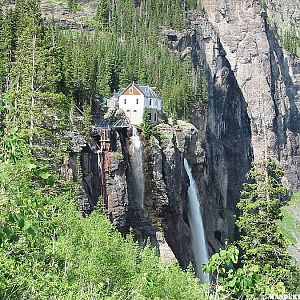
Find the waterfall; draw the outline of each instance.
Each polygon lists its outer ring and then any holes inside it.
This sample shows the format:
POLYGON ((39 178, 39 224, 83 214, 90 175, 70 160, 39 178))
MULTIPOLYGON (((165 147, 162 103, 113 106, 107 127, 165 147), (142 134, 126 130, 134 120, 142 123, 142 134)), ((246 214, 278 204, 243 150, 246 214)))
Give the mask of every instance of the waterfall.
POLYGON ((207 263, 209 258, 207 249, 206 244, 205 233, 203 223, 201 210, 200 205, 200 197, 197 185, 193 177, 191 169, 186 158, 184 158, 184 166, 186 171, 189 178, 190 184, 188 191, 188 214, 191 231, 192 237, 192 248, 195 260, 197 277, 203 282, 209 282, 209 275, 202 270, 202 265, 207 263))
POLYGON ((139 136, 138 133, 137 128, 133 127, 131 140, 132 144, 131 146, 132 148, 132 156, 131 160, 132 170, 132 174, 134 178, 134 184, 135 182, 134 191, 135 195, 134 195, 137 202, 140 206, 142 209, 144 206, 144 192, 145 188, 144 184, 143 159, 143 146, 139 136))

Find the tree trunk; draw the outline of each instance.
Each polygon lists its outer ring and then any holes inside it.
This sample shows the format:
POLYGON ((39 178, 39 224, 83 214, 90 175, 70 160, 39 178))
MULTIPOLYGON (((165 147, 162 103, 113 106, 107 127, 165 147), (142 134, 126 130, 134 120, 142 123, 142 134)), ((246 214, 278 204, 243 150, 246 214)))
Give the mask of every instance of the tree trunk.
POLYGON ((33 138, 34 120, 34 113, 33 111, 35 103, 34 90, 35 92, 34 85, 35 72, 36 56, 35 50, 36 44, 36 35, 34 32, 32 43, 32 67, 31 86, 31 101, 30 120, 30 137, 29 142, 30 146, 32 146, 33 138))

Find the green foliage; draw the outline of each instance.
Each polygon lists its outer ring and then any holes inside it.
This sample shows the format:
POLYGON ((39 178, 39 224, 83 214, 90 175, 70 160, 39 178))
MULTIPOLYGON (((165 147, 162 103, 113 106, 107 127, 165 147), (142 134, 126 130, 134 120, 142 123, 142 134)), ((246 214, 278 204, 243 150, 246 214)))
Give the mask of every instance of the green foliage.
POLYGON ((83 106, 83 119, 82 126, 83 128, 81 132, 85 134, 86 136, 90 136, 91 132, 92 121, 92 117, 91 104, 85 102, 83 106))
POLYGON ((119 233, 115 231, 106 216, 100 211, 95 211, 88 219, 80 216, 74 203, 76 196, 75 189, 59 179, 36 161, 26 159, 15 164, 1 163, 0 188, 0 299, 7 299, 113 299, 204 299, 206 292, 200 287, 197 279, 189 272, 182 272, 177 265, 165 265, 155 254, 154 250, 147 248, 143 250, 129 237, 125 240, 119 233))
POLYGON ((205 266, 204 271, 208 273, 215 274, 215 280, 218 287, 218 292, 224 295, 231 295, 238 298, 247 296, 248 300, 250 295, 254 296, 255 292, 257 283, 259 280, 259 274, 258 276, 259 267, 256 265, 252 265, 250 269, 243 268, 239 268, 235 269, 234 266, 238 263, 239 253, 239 249, 235 246, 229 246, 226 250, 223 249, 216 253, 210 258, 209 263, 205 266))
POLYGON ((115 157, 117 159, 123 159, 123 155, 121 151, 119 150, 112 152, 114 158, 115 157))
POLYGON ((0 0, 0 6, 1 4, 0 11, 0 95, 7 87, 8 81, 8 77, 7 77, 11 67, 12 52, 13 42, 13 18, 11 12, 4 15, 2 11, 3 9, 3 5, 0 0))
POLYGON ((269 294, 283 294, 285 291, 284 284, 275 280, 267 275, 263 275, 261 271, 261 266, 257 264, 249 265, 243 265, 243 267, 237 267, 240 252, 236 246, 232 245, 227 248, 219 251, 210 258, 209 263, 204 268, 205 272, 213 274, 214 278, 213 290, 221 297, 227 298, 248 299, 259 299, 269 294))
POLYGON ((70 9, 70 11, 74 12, 78 11, 80 7, 78 3, 77 4, 76 0, 67 0, 67 4, 69 9, 70 9))
POLYGON ((159 132, 158 134, 157 127, 153 124, 151 124, 148 113, 146 112, 144 112, 143 119, 143 123, 139 127, 142 131, 144 136, 146 139, 150 139, 151 136, 153 136, 159 139, 160 137, 159 132))
POLYGON ((5 84, 4 94, 0 101, 1 142, 0 159, 4 161, 17 161, 23 157, 25 151, 28 155, 29 149, 27 145, 28 140, 31 146, 30 151, 41 160, 54 161, 62 152, 66 152, 69 142, 64 133, 69 127, 69 113, 73 101, 72 96, 66 96, 64 79, 63 68, 63 48, 58 45, 58 34, 51 25, 47 29, 43 23, 38 4, 35 0, 21 0, 16 3, 16 8, 4 16, 4 23, 9 33, 6 44, 9 59, 4 80, 5 84), (57 147, 56 152, 52 151, 52 147, 57 147))
POLYGON ((57 33, 57 44, 61 47, 62 53, 63 91, 67 96, 75 100, 76 105, 81 109, 85 101, 89 103, 95 99, 96 89, 97 73, 98 55, 96 47, 97 43, 97 39, 92 35, 83 32, 75 33, 66 31, 57 33))
POLYGON ((110 16, 109 1, 105 0, 103 1, 99 1, 97 8, 96 18, 101 29, 105 29, 108 25, 110 16))
POLYGON ((249 183, 245 183, 242 193, 242 197, 238 205, 240 209, 240 217, 236 223, 241 234, 241 238, 239 242, 243 254, 242 261, 245 266, 250 266, 257 263, 261 269, 260 274, 273 278, 273 284, 282 282, 288 290, 292 291, 296 289, 298 284, 295 284, 296 278, 300 275, 287 251, 287 241, 283 235, 281 230, 282 214, 281 209, 286 204, 289 199, 289 192, 286 186, 282 184, 281 179, 285 172, 269 159, 255 163, 249 173, 249 183))
POLYGON ((262 8, 266 9, 267 8, 268 0, 259 0, 260 4, 261 4, 262 8))
POLYGON ((284 48, 292 54, 299 57, 300 53, 300 38, 297 33, 295 27, 291 27, 290 29, 280 32, 279 37, 279 39, 282 44, 284 48))
POLYGON ((288 253, 286 248, 287 244, 285 238, 283 237, 280 224, 282 219, 281 209, 289 199, 288 194, 288 189, 282 184, 281 179, 284 174, 283 170, 276 165, 272 160, 268 159, 253 163, 253 166, 248 175, 248 182, 243 185, 242 196, 238 205, 240 211, 240 215, 236 223, 241 235, 238 244, 239 248, 232 246, 213 255, 204 270, 215 275, 215 290, 235 298, 242 299, 259 299, 268 294, 282 294, 286 292, 296 292, 299 285, 299 272, 288 253))
POLYGON ((172 117, 173 125, 177 125, 178 117, 177 113, 175 110, 172 114, 172 117))
POLYGON ((283 218, 282 223, 282 228, 284 236, 286 237, 289 243, 294 245, 298 247, 298 246, 300 239, 300 229, 299 210, 300 194, 299 192, 295 192, 297 193, 294 193, 289 204, 282 209, 283 218))
POLYGON ((28 153, 28 148, 26 144, 20 137, 19 134, 19 129, 16 127, 12 127, 9 131, 4 133, 1 137, 0 146, 0 161, 7 161, 16 162, 22 158, 22 157, 28 153))
POLYGON ((289 264, 290 258, 286 250, 286 242, 279 229, 282 218, 281 209, 287 201, 288 189, 281 182, 281 178, 285 172, 269 159, 254 164, 249 174, 249 183, 244 184, 242 193, 242 197, 238 205, 240 212, 240 217, 236 223, 242 235, 239 243, 243 251, 243 263, 250 265, 257 263, 261 265, 264 274, 269 274, 274 271, 278 280, 288 281, 290 275, 289 264))

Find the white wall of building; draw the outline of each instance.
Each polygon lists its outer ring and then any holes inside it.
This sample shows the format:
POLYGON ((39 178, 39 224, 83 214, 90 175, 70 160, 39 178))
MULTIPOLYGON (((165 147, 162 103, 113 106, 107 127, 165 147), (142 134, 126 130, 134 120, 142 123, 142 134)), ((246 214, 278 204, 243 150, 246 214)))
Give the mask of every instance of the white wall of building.
POLYGON ((119 98, 119 108, 123 109, 125 113, 131 124, 136 125, 140 125, 143 121, 144 108, 145 106, 144 95, 121 95, 119 98))
POLYGON ((130 123, 134 125, 140 125, 143 121, 144 112, 146 111, 148 113, 151 123, 157 124, 160 115, 162 110, 162 100, 152 91, 150 87, 148 87, 148 91, 145 86, 141 87, 143 92, 137 92, 138 87, 133 88, 129 86, 129 87, 124 93, 120 95, 118 103, 120 109, 122 109, 129 120, 130 123), (139 95, 132 95, 133 91, 135 94, 140 93, 139 95))

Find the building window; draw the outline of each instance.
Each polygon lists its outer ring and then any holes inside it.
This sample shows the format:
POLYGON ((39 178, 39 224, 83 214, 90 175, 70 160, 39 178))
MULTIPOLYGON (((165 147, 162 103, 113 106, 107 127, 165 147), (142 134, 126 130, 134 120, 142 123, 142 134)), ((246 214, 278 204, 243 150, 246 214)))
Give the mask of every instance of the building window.
POLYGON ((134 112, 137 112, 137 110, 134 110, 134 112))
POLYGON ((138 98, 137 100, 136 98, 136 104, 140 103, 139 102, 138 98))
POLYGON ((148 113, 148 117, 150 121, 152 120, 151 117, 151 113, 148 113))
POLYGON ((156 107, 158 104, 156 99, 155 102, 156 107))
POLYGON ((127 112, 130 112, 130 110, 127 110, 127 112))
POLYGON ((133 90, 132 86, 129 90, 129 93, 132 94, 133 94, 133 90))
POLYGON ((149 104, 151 107, 152 103, 152 99, 149 100, 149 104))
POLYGON ((155 122, 157 122, 157 113, 155 113, 155 122))
POLYGON ((127 102, 125 98, 124 101, 125 106, 127 102))

